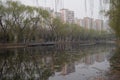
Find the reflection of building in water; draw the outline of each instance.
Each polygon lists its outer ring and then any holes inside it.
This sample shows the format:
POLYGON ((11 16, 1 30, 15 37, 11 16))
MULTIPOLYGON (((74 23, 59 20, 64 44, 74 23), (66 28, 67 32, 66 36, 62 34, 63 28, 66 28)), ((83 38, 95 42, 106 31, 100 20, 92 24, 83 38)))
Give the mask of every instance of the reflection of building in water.
POLYGON ((99 62, 103 62, 105 59, 105 54, 103 53, 101 54, 96 54, 96 61, 99 62))
POLYGON ((75 72, 75 63, 71 63, 69 64, 65 64, 62 69, 61 74, 63 75, 67 75, 67 74, 75 72))
POLYGON ((93 56, 87 56, 83 59, 85 59, 85 64, 90 65, 91 63, 92 65, 94 61, 93 60, 93 56))
POLYGON ((53 63, 54 65, 53 60, 51 56, 45 56, 47 57, 42 57, 42 62, 45 66, 49 66, 50 68, 50 65, 52 69, 53 67, 53 63))
POLYGON ((102 62, 106 59, 104 58, 108 58, 105 56, 108 54, 102 53, 98 53, 93 55, 88 55, 82 58, 79 62, 80 63, 85 63, 87 65, 91 65, 95 63, 93 62, 102 62))

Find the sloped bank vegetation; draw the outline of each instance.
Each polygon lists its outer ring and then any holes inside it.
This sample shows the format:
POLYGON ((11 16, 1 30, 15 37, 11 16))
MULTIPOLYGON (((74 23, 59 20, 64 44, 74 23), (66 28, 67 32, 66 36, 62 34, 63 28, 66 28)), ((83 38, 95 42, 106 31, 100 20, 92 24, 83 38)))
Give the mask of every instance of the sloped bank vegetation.
POLYGON ((110 0, 110 11, 109 9, 108 14, 110 21, 109 19, 110 26, 115 34, 116 34, 117 39, 117 43, 120 47, 120 0, 110 0))

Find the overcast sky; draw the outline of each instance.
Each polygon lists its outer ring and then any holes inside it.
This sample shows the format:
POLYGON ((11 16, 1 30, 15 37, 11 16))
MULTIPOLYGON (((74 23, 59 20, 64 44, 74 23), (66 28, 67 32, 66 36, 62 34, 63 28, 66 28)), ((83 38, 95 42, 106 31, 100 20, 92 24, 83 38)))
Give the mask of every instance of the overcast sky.
MULTIPOLYGON (((58 1, 57 8, 59 12, 59 9, 64 8, 66 8, 74 11, 75 13, 75 17, 80 18, 86 17, 87 15, 87 17, 98 18, 102 18, 100 19, 104 18, 100 15, 100 4, 99 0, 86 0, 86 4, 85 5, 85 0, 56 0, 58 1)), ((21 1, 23 3, 28 5, 39 6, 49 7, 53 9, 55 8, 55 0, 18 0, 21 1)))

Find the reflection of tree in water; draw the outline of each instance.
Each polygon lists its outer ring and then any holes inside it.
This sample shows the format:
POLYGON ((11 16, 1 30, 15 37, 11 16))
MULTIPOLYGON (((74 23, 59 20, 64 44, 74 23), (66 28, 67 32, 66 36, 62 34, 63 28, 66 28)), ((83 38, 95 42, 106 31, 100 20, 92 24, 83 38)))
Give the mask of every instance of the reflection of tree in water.
POLYGON ((0 63, 1 61, 0 66, 0 80, 47 80, 49 76, 50 76, 54 73, 51 72, 51 68, 46 66, 45 64, 44 66, 44 62, 43 64, 39 58, 42 58, 41 57, 40 55, 38 59, 38 56, 37 55, 33 56, 32 55, 27 53, 27 51, 15 50, 15 52, 11 51, 7 51, 2 54, 7 54, 7 55, 4 55, 0 54, 0 63), (12 54, 10 55, 9 56, 7 53, 12 54))
POLYGON ((79 47, 78 50, 73 48, 69 51, 63 50, 62 51, 58 50, 58 51, 51 48, 47 49, 40 48, 36 48, 18 49, 4 50, 0 50, 0 79, 3 80, 48 80, 49 77, 55 74, 55 72, 60 72, 62 71, 65 75, 75 71, 75 61, 78 61, 83 57, 87 55, 94 54, 106 51, 108 51, 108 49, 106 49, 106 46, 91 46, 89 47, 79 47))
POLYGON ((120 47, 116 49, 114 54, 111 58, 110 61, 111 67, 110 76, 110 80, 120 80, 120 47))

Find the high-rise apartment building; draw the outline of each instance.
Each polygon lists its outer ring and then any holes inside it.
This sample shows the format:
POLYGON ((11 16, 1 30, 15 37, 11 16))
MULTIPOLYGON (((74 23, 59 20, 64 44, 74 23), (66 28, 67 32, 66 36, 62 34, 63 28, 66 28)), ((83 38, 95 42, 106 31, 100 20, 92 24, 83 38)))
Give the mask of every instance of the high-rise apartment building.
POLYGON ((55 12, 54 14, 56 15, 53 15, 57 18, 62 19, 61 17, 61 13, 59 12, 55 12))
POLYGON ((97 19, 96 19, 94 23, 95 25, 95 29, 100 31, 103 30, 104 26, 103 24, 103 20, 97 19))
POLYGON ((111 30, 109 24, 109 20, 105 20, 107 21, 104 21, 104 25, 103 29, 107 31, 111 30))
POLYGON ((91 29, 93 25, 93 19, 88 17, 85 17, 83 20, 83 26, 87 29, 91 29))
POLYGON ((83 19, 79 19, 74 17, 74 11, 72 11, 68 9, 61 9, 60 12, 53 12, 55 11, 48 7, 43 8, 48 11, 51 15, 51 17, 55 18, 59 18, 60 19, 65 23, 75 23, 80 26, 86 29, 92 29, 101 31, 102 30, 108 30, 109 26, 108 25, 108 21, 104 21, 100 19, 95 19, 88 17, 84 17, 83 19))
POLYGON ((110 0, 103 0, 103 3, 106 4, 110 3, 110 0))
POLYGON ((74 11, 73 11, 66 9, 62 9, 60 10, 61 14, 61 17, 63 21, 63 22, 68 23, 74 23, 74 11))
POLYGON ((76 18, 75 17, 74 23, 75 21, 75 25, 76 24, 80 26, 80 19, 76 18))

